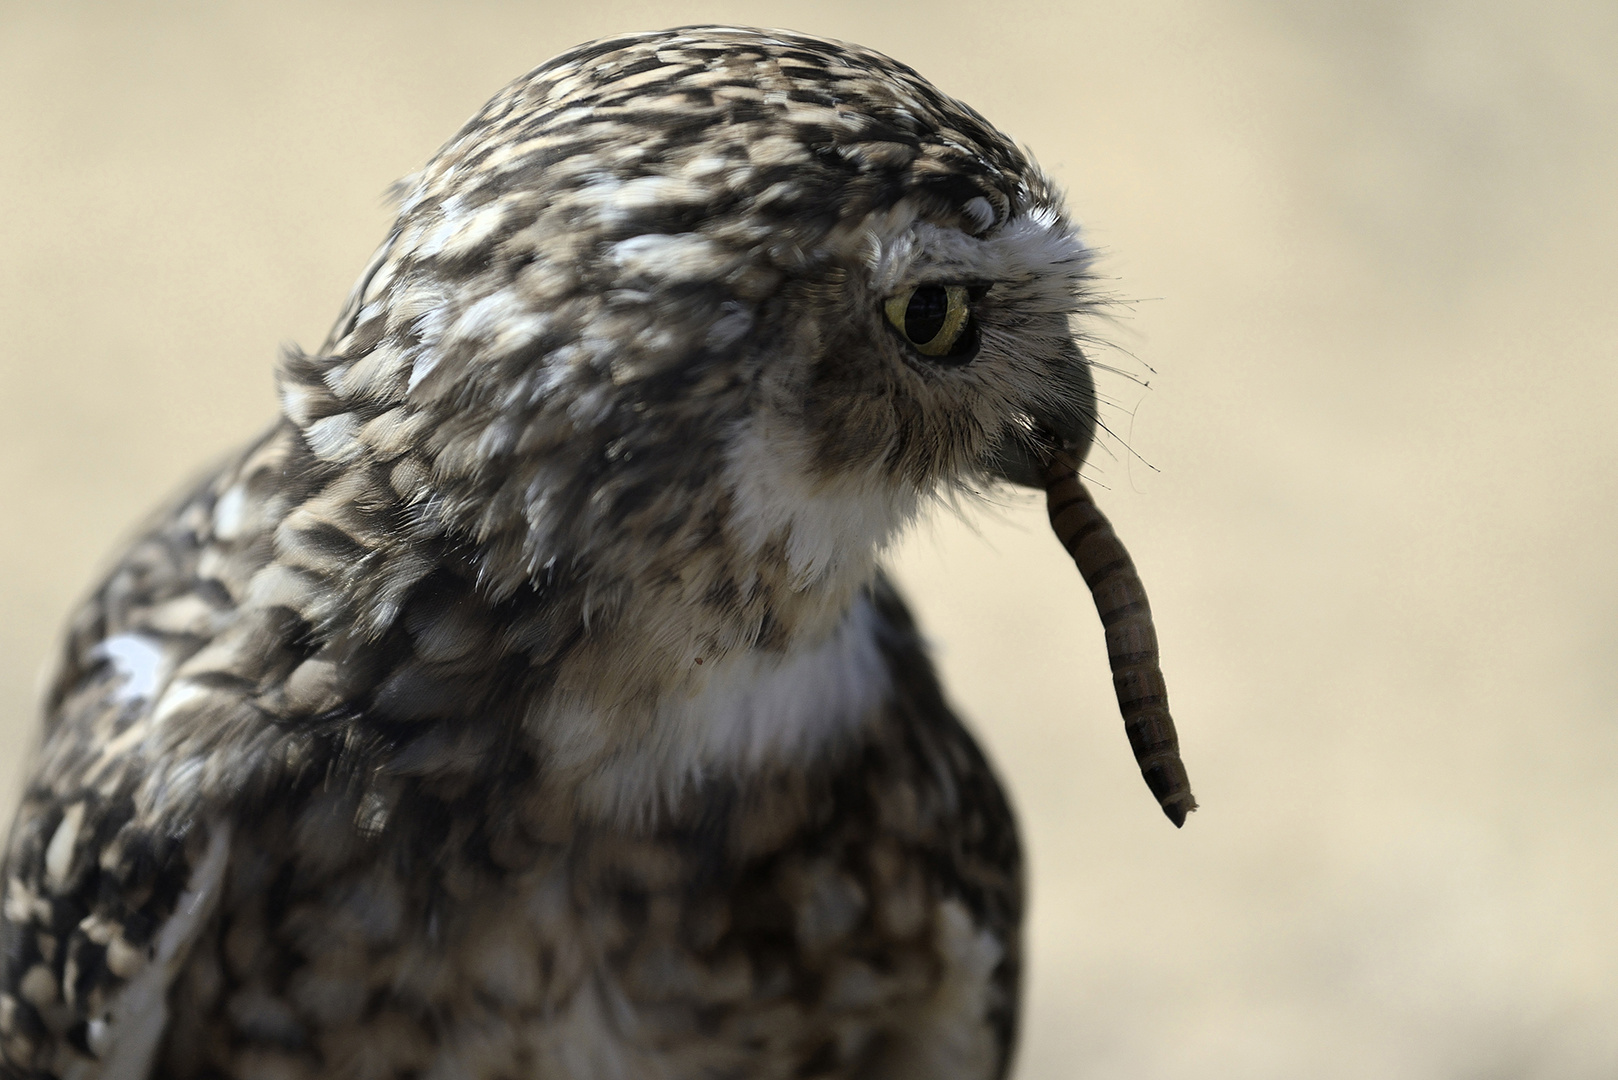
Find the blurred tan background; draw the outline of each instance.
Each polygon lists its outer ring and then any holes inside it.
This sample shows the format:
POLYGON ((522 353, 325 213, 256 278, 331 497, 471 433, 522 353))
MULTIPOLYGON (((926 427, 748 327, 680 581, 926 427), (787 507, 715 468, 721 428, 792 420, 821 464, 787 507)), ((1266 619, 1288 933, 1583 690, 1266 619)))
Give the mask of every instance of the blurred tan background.
POLYGON ((269 421, 277 344, 317 345, 387 222, 383 189, 426 159, 499 85, 567 46, 612 32, 707 20, 787 26, 862 42, 910 63, 1027 144, 1068 190, 1118 295, 1135 300, 1105 329, 1109 437, 1088 472, 1151 588, 1186 757, 1204 808, 1177 834, 1140 783, 1117 720, 1095 613, 1032 500, 925 527, 897 553, 898 571, 936 641, 950 686, 1007 777, 1025 821, 1033 868, 1032 956, 1022 1078, 1610 1078, 1618 1075, 1618 563, 1618 423, 1618 4, 1153 0, 1135 3, 468 3, 0 5, 0 818, 9 815, 32 730, 35 688, 61 622, 119 536, 189 473, 269 421))

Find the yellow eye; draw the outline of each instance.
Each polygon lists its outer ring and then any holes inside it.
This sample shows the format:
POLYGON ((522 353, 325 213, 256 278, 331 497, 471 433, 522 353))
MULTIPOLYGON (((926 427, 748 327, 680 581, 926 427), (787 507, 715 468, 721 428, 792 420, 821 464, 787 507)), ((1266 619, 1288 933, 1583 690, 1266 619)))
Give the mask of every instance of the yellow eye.
POLYGON ((924 285, 900 292, 883 303, 887 320, 923 355, 932 358, 947 358, 962 362, 970 359, 977 349, 978 338, 972 318, 968 288, 960 285, 924 285))

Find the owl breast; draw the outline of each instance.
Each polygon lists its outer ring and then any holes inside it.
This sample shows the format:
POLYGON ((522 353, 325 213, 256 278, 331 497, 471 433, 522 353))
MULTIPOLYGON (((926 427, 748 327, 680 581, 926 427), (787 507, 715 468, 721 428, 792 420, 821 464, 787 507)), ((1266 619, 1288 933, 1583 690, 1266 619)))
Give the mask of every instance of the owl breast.
POLYGON ((862 1075, 977 1078, 999 1076, 1009 1055, 1016 1001, 1021 887, 1014 826, 998 785, 969 737, 938 700, 929 675, 890 592, 868 602, 883 666, 894 687, 879 717, 809 770, 775 769, 695 781, 657 825, 639 832, 569 825, 537 762, 516 754, 496 784, 453 790, 436 783, 378 783, 339 790, 315 783, 282 792, 275 810, 237 837, 219 910, 177 982, 162 1075, 399 1075, 625 1077, 862 1075), (349 843, 309 845, 312 836, 350 836, 349 843))

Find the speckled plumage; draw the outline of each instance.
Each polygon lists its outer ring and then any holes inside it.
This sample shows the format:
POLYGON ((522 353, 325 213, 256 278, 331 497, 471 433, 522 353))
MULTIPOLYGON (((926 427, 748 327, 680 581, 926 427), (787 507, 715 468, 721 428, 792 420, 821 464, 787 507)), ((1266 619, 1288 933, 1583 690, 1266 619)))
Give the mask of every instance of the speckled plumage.
POLYGON ((155 521, 76 617, 46 709, 45 738, 10 840, 0 921, 0 1053, 6 1076, 96 1080, 207 1077, 999 1077, 1015 1033, 1022 885, 1015 825, 994 774, 948 707, 906 610, 877 568, 882 549, 932 498, 1001 481, 1033 483, 1050 435, 1081 454, 1093 424, 1093 391, 1070 319, 1085 310, 1088 256, 1045 178, 1004 135, 901 65, 866 50, 797 35, 703 26, 582 45, 511 84, 400 189, 400 215, 321 350, 282 363, 283 421, 155 521), (929 361, 883 321, 883 300, 918 281, 972 285, 979 350, 967 363, 929 361))

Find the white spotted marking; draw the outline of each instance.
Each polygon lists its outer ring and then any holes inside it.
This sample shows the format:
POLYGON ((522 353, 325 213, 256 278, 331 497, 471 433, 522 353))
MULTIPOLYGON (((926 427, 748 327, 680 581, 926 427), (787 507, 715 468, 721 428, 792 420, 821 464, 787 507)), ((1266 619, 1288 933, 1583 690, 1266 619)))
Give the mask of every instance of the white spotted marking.
POLYGON ((628 221, 647 209, 686 204, 702 204, 712 197, 711 187, 686 178, 650 175, 623 180, 609 176, 599 177, 584 190, 598 205, 597 215, 601 225, 608 227, 628 221))
POLYGON ((116 635, 100 642, 91 652, 92 659, 109 661, 120 679, 120 685, 113 691, 113 701, 119 705, 151 699, 167 675, 168 662, 165 652, 159 643, 142 634, 133 632, 116 635))
POLYGON ((240 483, 228 489, 216 502, 213 514, 213 530, 216 538, 227 541, 232 540, 240 535, 244 522, 244 513, 246 502, 246 490, 240 483))
POLYGON ((435 234, 437 254, 450 258, 462 257, 488 242, 506 224, 512 213, 512 208, 502 201, 493 203, 479 209, 469 215, 463 214, 447 216, 441 231, 442 235, 435 234))
POLYGON ((111 1026, 106 1019, 97 1017, 88 1021, 86 1029, 86 1042, 92 1054, 99 1058, 104 1057, 112 1047, 111 1035, 112 1031, 111 1026))
POLYGON ((46 883, 52 890, 60 890, 66 885, 71 866, 79 832, 85 812, 85 803, 76 801, 66 809, 60 822, 47 846, 45 857, 46 883))
MULTIPOLYGON (((532 314, 524 304, 520 295, 514 290, 502 289, 485 296, 464 309, 445 332, 444 342, 451 344, 480 342, 496 334, 516 320, 532 318, 532 314)), ((541 321, 539 329, 544 328, 541 321)))
POLYGON ((360 424, 359 418, 353 413, 345 412, 326 417, 311 423, 304 428, 304 438, 310 449, 321 460, 336 463, 346 462, 355 458, 363 448, 356 438, 360 424))
POLYGON ((469 216, 463 208, 464 200, 459 194, 452 194, 443 199, 438 208, 437 222, 429 230, 425 221, 416 225, 415 248, 422 256, 435 257, 442 253, 446 244, 450 243, 463 229, 469 216))
POLYGON ((734 260, 734 256, 712 241, 696 233, 669 234, 651 234, 632 237, 614 244, 608 255, 628 278, 663 283, 709 280, 734 260))
POLYGON ((197 703, 207 699, 209 692, 207 688, 183 679, 167 689, 158 700, 151 712, 149 720, 149 729, 155 730, 163 726, 171 717, 197 703))

